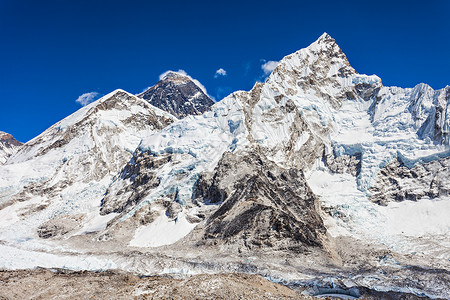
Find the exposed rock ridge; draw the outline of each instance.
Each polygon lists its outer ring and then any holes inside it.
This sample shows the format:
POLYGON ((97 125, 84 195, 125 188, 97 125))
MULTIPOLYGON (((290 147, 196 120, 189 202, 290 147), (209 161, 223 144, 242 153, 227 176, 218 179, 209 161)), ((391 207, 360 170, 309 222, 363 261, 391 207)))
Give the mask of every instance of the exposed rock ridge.
POLYGON ((401 202, 406 200, 415 201, 425 198, 436 198, 442 196, 450 196, 450 157, 435 160, 415 166, 410 168, 402 161, 401 157, 398 157, 381 169, 377 176, 375 184, 369 190, 371 193, 370 200, 381 205, 386 205, 391 201, 401 202))

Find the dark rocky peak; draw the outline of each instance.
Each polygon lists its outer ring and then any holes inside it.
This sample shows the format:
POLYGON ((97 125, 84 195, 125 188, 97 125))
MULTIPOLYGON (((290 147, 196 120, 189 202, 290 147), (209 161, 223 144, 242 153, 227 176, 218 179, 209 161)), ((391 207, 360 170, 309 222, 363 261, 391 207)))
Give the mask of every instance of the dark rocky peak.
POLYGON ((16 140, 12 135, 5 132, 0 131, 0 143, 7 145, 16 146, 21 146, 22 144, 22 143, 16 140))
POLYGON ((167 72, 161 76, 160 80, 166 80, 170 81, 174 83, 186 83, 192 79, 188 78, 190 77, 179 72, 171 71, 169 71, 167 72))
POLYGON ((142 93, 137 96, 146 100, 151 104, 179 118, 183 118, 189 115, 199 115, 209 110, 211 106, 215 103, 206 93, 201 84, 187 75, 177 72, 170 71, 162 75, 159 82, 142 93))

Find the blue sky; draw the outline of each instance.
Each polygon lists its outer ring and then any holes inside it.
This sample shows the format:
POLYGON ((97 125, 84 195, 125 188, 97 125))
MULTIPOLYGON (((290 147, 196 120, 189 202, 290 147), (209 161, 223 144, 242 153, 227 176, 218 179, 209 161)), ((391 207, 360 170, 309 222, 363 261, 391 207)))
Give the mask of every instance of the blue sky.
POLYGON ((132 1, 84 1, 36 1, 0 0, 0 130, 11 133, 22 142, 28 141, 53 124, 82 107, 75 100, 82 94, 93 92, 103 95, 119 87, 135 94, 156 83, 160 74, 168 70, 184 70, 203 84, 211 95, 218 100, 235 90, 249 90, 257 80, 261 80, 264 75, 261 65, 268 61, 278 61, 284 56, 309 45, 325 31, 336 39, 352 65, 359 73, 376 74, 382 78, 384 84, 410 87, 424 81, 436 89, 450 85, 450 1, 282 1, 132 1), (226 71, 226 75, 215 76, 215 71, 221 68, 226 71))

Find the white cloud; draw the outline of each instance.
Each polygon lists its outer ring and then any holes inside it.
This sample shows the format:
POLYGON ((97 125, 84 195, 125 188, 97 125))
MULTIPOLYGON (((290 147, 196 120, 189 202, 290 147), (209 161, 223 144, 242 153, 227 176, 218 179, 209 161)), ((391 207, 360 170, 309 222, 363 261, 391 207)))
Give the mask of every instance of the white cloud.
POLYGON ((80 105, 85 106, 90 103, 97 99, 99 93, 95 92, 88 92, 90 93, 85 93, 79 96, 75 101, 80 104, 80 105))
POLYGON ((214 77, 214 78, 218 78, 220 76, 225 76, 227 75, 227 71, 222 68, 218 68, 220 69, 216 70, 214 77))
POLYGON ((208 94, 206 88, 197 80, 188 75, 187 72, 181 69, 177 70, 179 71, 174 71, 170 70, 166 71, 159 76, 159 80, 163 80, 169 73, 175 73, 179 75, 185 76, 189 78, 191 80, 207 95, 212 99, 214 100, 214 98, 208 94))
POLYGON ((265 75, 269 75, 276 67, 278 65, 279 61, 264 61, 265 63, 261 65, 261 69, 264 71, 265 75))

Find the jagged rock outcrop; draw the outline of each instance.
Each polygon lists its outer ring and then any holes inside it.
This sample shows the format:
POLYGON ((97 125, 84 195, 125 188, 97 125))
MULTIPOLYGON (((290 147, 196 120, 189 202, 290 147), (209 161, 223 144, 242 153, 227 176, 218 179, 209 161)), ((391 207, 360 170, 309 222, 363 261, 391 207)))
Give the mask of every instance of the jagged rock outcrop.
POLYGON ((321 246, 323 236, 326 231, 319 213, 317 199, 310 189, 301 170, 280 168, 255 149, 239 153, 225 153, 212 174, 201 176, 196 185, 193 196, 195 201, 220 204, 219 208, 207 218, 202 243, 209 244, 230 244, 249 250, 256 248, 270 248, 274 250, 287 250, 295 252, 301 252, 306 250, 310 247, 321 246))
POLYGON ((134 154, 133 158, 125 167, 121 173, 120 178, 126 182, 130 182, 130 184, 119 187, 115 187, 108 189, 102 201, 101 214, 108 214, 113 212, 117 213, 121 213, 127 208, 131 208, 142 200, 149 192, 160 184, 160 180, 155 170, 171 161, 171 155, 169 154, 160 157, 153 155, 147 150, 144 154, 138 149, 134 154), (120 200, 125 199, 125 201, 120 200))
POLYGON ((353 155, 349 155, 343 154, 345 155, 337 156, 335 152, 330 153, 326 153, 324 150, 323 159, 324 162, 331 172, 341 174, 346 173, 350 174, 354 176, 358 176, 361 170, 361 163, 362 157, 361 153, 357 153, 353 155))
POLYGON ((0 165, 4 164, 8 159, 8 158, 16 153, 20 148, 23 144, 15 139, 13 136, 7 133, 0 131, 0 165))
POLYGON ((157 84, 137 96, 146 100, 151 104, 179 118, 183 118, 189 115, 199 115, 209 110, 211 106, 215 103, 205 92, 202 88, 193 81, 189 76, 176 72, 167 72, 157 84))
POLYGON ((78 215, 69 215, 57 217, 51 219, 41 225, 37 229, 37 233, 40 238, 45 239, 53 238, 57 237, 62 236, 80 227, 83 219, 86 215, 80 214, 78 215))
POLYGON ((381 169, 378 174, 374 185, 369 190, 371 193, 370 200, 381 205, 387 205, 390 201, 394 201, 398 202, 407 200, 416 201, 425 198, 433 198, 450 195, 450 157, 439 159, 424 163, 420 163, 413 167, 409 167, 404 163, 400 157, 398 157, 381 169))

